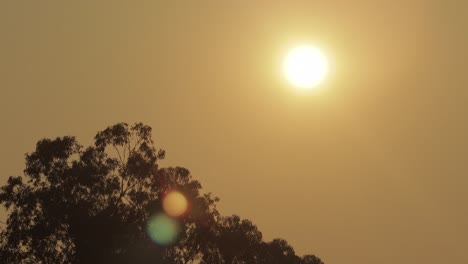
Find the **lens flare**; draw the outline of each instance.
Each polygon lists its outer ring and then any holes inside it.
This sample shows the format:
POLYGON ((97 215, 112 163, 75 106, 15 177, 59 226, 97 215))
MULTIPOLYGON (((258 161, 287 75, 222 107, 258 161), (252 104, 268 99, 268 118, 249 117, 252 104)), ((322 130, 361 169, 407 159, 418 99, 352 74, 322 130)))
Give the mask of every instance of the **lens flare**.
POLYGON ((188 207, 188 202, 184 195, 181 193, 177 191, 172 191, 166 195, 163 199, 163 208, 167 215, 171 216, 172 217, 178 217, 182 215, 187 211, 188 207))
POLYGON ((160 245, 170 245, 174 243, 177 239, 178 234, 179 230, 179 226, 176 220, 172 219, 164 214, 157 214, 149 219, 147 230, 148 234, 153 241, 160 245))

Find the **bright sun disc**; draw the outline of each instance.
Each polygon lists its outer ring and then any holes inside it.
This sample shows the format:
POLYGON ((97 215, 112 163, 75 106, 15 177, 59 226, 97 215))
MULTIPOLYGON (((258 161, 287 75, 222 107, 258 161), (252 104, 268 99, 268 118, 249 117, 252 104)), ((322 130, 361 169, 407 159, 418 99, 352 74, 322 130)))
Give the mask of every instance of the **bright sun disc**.
POLYGON ((328 70, 328 63, 324 54, 317 48, 305 45, 292 49, 287 55, 284 64, 284 72, 288 80, 295 86, 305 89, 311 88, 321 83, 325 77, 328 70))

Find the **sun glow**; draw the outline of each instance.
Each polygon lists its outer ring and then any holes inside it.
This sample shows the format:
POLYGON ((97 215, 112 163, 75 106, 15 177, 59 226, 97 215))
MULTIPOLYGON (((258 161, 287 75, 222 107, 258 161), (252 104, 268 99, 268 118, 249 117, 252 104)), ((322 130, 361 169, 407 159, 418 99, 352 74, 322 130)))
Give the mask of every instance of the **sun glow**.
POLYGON ((304 45, 292 49, 287 55, 284 62, 283 69, 287 79, 293 85, 302 89, 308 89, 315 87, 323 81, 328 71, 328 61, 324 54, 317 48, 312 46, 304 45))

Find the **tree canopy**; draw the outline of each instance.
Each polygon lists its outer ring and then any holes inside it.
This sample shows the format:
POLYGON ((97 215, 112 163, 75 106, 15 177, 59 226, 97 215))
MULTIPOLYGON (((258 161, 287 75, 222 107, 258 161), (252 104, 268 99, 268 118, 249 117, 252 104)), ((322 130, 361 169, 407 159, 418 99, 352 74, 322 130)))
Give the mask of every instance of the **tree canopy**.
POLYGON ((7 210, 8 216, 6 225, 0 233, 0 260, 5 263, 205 263, 261 263, 322 264, 321 260, 313 255, 299 257, 285 240, 277 239, 270 242, 263 241, 262 234, 252 222, 236 216, 221 216, 216 207, 219 199, 210 194, 201 192, 201 184, 192 178, 188 170, 182 167, 159 168, 158 161, 164 158, 166 152, 157 148, 151 136, 152 128, 139 122, 133 125, 119 123, 97 133, 93 146, 84 147, 78 143, 75 137, 69 136, 39 140, 34 151, 26 155, 26 166, 23 176, 9 177, 7 184, 0 188, 0 202, 7 210), (163 202, 165 195, 175 190, 183 194, 188 204, 187 212, 179 216, 168 216, 164 214, 163 202), (174 239, 164 243, 154 239, 153 235, 163 235, 174 226, 174 239), (164 222, 154 222, 155 217, 161 216, 164 222))

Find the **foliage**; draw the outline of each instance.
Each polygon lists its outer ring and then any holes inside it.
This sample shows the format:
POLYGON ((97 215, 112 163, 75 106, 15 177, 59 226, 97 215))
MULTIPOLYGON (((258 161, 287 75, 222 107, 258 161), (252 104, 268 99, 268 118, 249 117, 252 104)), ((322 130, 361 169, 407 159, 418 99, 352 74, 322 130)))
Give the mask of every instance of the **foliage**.
POLYGON ((262 233, 248 220, 241 220, 238 216, 222 217, 216 209, 218 198, 201 192, 201 184, 192 177, 187 169, 180 167, 159 168, 158 161, 164 158, 166 152, 156 148, 151 136, 151 128, 141 123, 133 124, 119 123, 96 134, 94 146, 84 148, 71 136, 53 139, 42 139, 37 143, 35 151, 26 155, 26 166, 24 176, 10 177, 6 185, 0 188, 0 201, 8 211, 7 228, 0 233, 0 260, 5 263, 233 263, 322 263, 316 256, 297 257, 285 240, 274 240, 268 243, 262 241, 262 233), (183 193, 191 205, 190 212, 180 220, 181 227, 177 243, 170 246, 160 246, 150 240, 146 232, 147 222, 151 215, 161 210, 161 200, 167 192, 174 189, 183 193))

